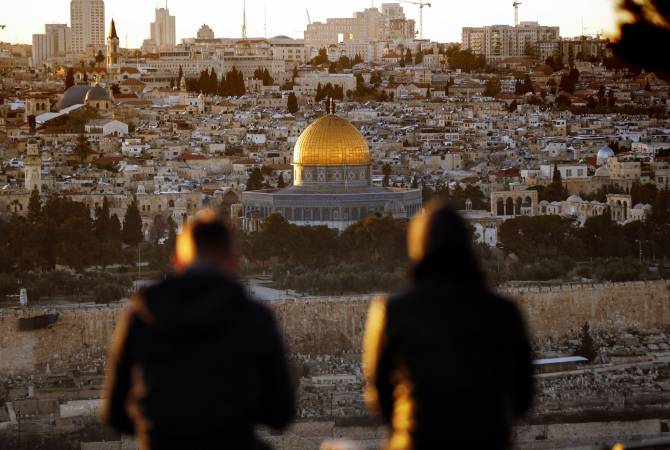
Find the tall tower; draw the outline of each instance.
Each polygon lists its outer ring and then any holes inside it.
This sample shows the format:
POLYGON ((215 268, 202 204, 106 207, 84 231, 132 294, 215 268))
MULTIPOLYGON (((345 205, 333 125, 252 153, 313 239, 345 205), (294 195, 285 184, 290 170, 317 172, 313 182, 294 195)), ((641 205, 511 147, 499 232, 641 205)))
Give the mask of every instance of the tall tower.
POLYGON ((30 192, 36 187, 40 195, 42 191, 41 168, 41 161, 38 144, 34 141, 30 141, 27 146, 27 150, 24 162, 24 184, 26 191, 30 192))
POLYGON ((167 0, 164 8, 155 8, 155 21, 150 24, 150 37, 159 49, 170 49, 176 46, 176 21, 175 16, 171 16, 168 7, 167 0))
POLYGON ((120 41, 115 27, 115 23, 112 18, 110 29, 110 33, 107 39, 106 58, 108 68, 109 67, 118 65, 119 61, 119 43, 120 41))
POLYGON ((96 52, 105 48, 105 13, 103 0, 71 0, 70 6, 71 10, 72 44, 71 48, 74 53, 81 54, 91 48, 96 52))

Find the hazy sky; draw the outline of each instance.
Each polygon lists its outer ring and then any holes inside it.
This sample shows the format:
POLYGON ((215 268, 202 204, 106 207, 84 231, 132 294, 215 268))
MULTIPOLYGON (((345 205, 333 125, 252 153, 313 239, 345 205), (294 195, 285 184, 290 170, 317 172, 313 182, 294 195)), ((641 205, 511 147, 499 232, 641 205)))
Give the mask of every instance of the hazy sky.
MULTIPOLYGON (((267 12, 267 37, 283 34, 301 38, 307 23, 306 7, 313 21, 323 21, 329 17, 350 17, 353 12, 370 6, 370 1, 334 0, 247 0, 248 36, 264 36, 264 8, 267 12)), ((512 5, 513 0, 432 0, 432 8, 424 8, 425 37, 440 41, 460 41, 461 27, 494 24, 512 24, 514 15, 512 5)), ((615 0, 523 0, 520 9, 520 20, 533 20, 545 25, 559 25, 563 36, 573 36, 581 34, 583 29, 589 34, 612 29, 614 22, 613 7, 615 0)), ((217 37, 232 37, 241 35, 242 0, 169 0, 170 13, 176 16, 177 39, 195 36, 197 30, 204 22, 213 28, 217 37)), ((1 0, 0 24, 8 25, 5 30, 0 30, 0 41, 31 43, 31 34, 43 32, 43 23, 69 23, 69 0, 1 0)), ((156 0, 105 0, 106 20, 115 19, 122 47, 127 33, 129 47, 138 47, 149 34, 149 23, 153 20, 156 0)), ((404 4, 406 15, 417 20, 418 29, 418 7, 410 4, 404 4)), ((382 1, 376 0, 374 4, 378 6, 382 1)))

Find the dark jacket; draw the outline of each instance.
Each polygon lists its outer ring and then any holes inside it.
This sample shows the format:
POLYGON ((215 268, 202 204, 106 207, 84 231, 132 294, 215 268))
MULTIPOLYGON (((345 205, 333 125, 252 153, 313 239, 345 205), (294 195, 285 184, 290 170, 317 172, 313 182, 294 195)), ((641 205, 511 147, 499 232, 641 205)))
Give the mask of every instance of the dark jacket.
POLYGON ((108 366, 102 419, 118 431, 137 435, 141 448, 255 449, 261 446, 254 434, 254 425, 263 424, 278 429, 286 427, 294 416, 294 398, 283 344, 272 313, 265 307, 247 297, 241 285, 212 270, 190 270, 182 276, 155 285, 133 300, 125 318, 119 323, 108 366))
POLYGON ((393 450, 458 449, 483 449, 492 450, 509 448, 510 429, 514 419, 523 415, 531 408, 533 386, 530 345, 522 318, 516 306, 486 289, 471 254, 448 255, 444 252, 429 252, 425 261, 414 268, 414 278, 410 288, 389 298, 374 300, 371 306, 365 339, 364 364, 367 385, 366 396, 371 408, 378 412, 392 430, 387 447, 393 450))

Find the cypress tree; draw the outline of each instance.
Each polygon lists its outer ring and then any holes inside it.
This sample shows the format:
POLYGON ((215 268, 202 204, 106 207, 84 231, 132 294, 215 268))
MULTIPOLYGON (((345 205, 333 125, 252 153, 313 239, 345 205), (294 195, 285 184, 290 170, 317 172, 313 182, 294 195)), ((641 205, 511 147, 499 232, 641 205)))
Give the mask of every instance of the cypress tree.
POLYGON ((122 234, 123 242, 129 245, 137 245, 143 240, 142 227, 142 222, 136 198, 133 198, 133 201, 128 206, 124 219, 122 234))

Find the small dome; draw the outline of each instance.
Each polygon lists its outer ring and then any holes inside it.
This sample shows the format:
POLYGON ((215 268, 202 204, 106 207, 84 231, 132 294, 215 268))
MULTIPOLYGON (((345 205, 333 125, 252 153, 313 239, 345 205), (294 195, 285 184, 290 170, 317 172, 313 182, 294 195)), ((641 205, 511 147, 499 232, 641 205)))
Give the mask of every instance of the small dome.
POLYGON ((611 157, 615 156, 615 154, 613 150, 607 145, 606 145, 600 149, 597 154, 597 159, 607 159, 611 157))
POLYGON ((94 101, 104 101, 110 99, 108 94, 106 90, 100 86, 96 85, 89 90, 85 98, 85 102, 94 101))
POLYGON ((594 175, 597 177, 608 177, 610 176, 610 172, 608 167, 607 165, 603 165, 596 170, 594 175))
POLYGON ((573 196, 568 197, 567 202, 574 203, 579 203, 583 202, 582 198, 580 196, 576 195, 571 195, 573 196))
POLYGON ((63 94, 57 105, 57 108, 59 111, 74 105, 81 104, 85 104, 85 99, 87 94, 91 88, 91 86, 86 84, 82 84, 80 85, 74 85, 67 89, 63 94))
POLYGON ((332 114, 328 114, 316 120, 302 132, 295 144, 293 160, 294 164, 306 166, 366 166, 371 164, 370 152, 367 142, 358 130, 349 121, 332 114))

